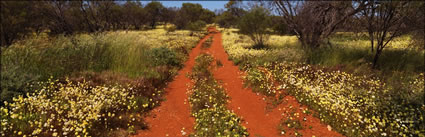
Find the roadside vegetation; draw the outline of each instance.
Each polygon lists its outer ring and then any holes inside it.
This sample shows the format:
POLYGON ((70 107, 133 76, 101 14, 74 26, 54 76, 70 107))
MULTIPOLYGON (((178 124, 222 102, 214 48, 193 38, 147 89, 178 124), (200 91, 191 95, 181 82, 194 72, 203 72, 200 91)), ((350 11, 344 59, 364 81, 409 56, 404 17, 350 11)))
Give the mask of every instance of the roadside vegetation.
MULTIPOLYGON (((231 0, 221 9, 212 11, 194 3, 184 3, 179 7, 165 7, 159 0, 146 3, 136 1, 1 1, 0 86, 0 136, 129 136, 148 127, 144 119, 151 110, 161 105, 167 85, 184 65, 192 48, 207 34, 206 27, 213 27, 221 32, 223 46, 229 58, 242 72, 245 86, 251 89, 271 105, 264 109, 269 110, 284 102, 285 97, 292 96, 308 108, 302 110, 286 109, 275 133, 300 136, 300 130, 308 130, 313 127, 305 127, 307 121, 299 117, 299 112, 316 117, 331 130, 335 130, 345 136, 425 136, 425 93, 424 89, 425 51, 424 43, 425 1, 295 1, 285 0, 263 1, 243 1, 231 0)), ((194 87, 188 90, 192 116, 196 119, 193 133, 181 133, 190 136, 249 136, 247 129, 241 125, 242 119, 226 107, 229 98, 220 81, 213 78, 212 70, 224 65, 211 55, 204 53, 195 58, 195 65, 189 77, 194 87)), ((212 35, 201 45, 201 51, 210 48, 214 39, 212 35)))
POLYGON ((226 103, 229 98, 223 88, 213 76, 211 71, 214 67, 218 67, 217 64, 214 64, 214 58, 210 55, 204 53, 195 58, 195 65, 192 73, 190 76, 194 84, 193 88, 189 91, 190 95, 189 99, 192 109, 192 114, 195 118, 196 123, 194 127, 195 131, 191 136, 248 136, 249 134, 246 128, 241 125, 241 119, 237 115, 226 108, 226 103))
MULTIPOLYGON (((250 21, 256 21, 249 18, 259 5, 266 7, 272 5, 280 18, 275 21, 281 21, 281 26, 263 28, 258 32, 271 38, 265 44, 267 48, 256 48, 258 41, 251 36, 255 33, 246 34, 244 30, 254 30, 258 28, 254 24, 247 28, 242 25, 233 29, 221 24, 223 33, 223 45, 231 60, 245 71, 245 84, 250 87, 256 92, 266 95, 271 102, 280 103, 283 96, 288 94, 296 97, 298 101, 308 106, 319 114, 314 115, 342 134, 348 136, 423 136, 425 132, 425 105, 424 78, 424 53, 423 40, 416 36, 423 36, 423 28, 414 24, 423 24, 423 12, 418 11, 423 9, 424 2, 375 2, 355 1, 357 5, 353 6, 348 2, 291 2, 284 0, 269 3, 248 4, 248 8, 240 8, 241 3, 233 3, 234 7, 227 7, 227 12, 234 12, 238 9, 244 9, 241 17, 250 21)), ((290 129, 299 123, 283 118, 280 127, 283 133, 285 125, 290 129)))
POLYGON ((25 135, 54 136, 76 135, 109 136, 123 135, 133 133, 137 130, 146 128, 143 121, 143 114, 161 103, 166 83, 172 79, 182 65, 190 51, 204 34, 200 32, 195 34, 189 31, 177 31, 169 33, 161 29, 140 32, 136 31, 126 32, 122 31, 93 35, 82 34, 69 37, 63 36, 50 38, 46 36, 39 35, 19 42, 2 51, 2 107, 1 124, 5 126, 0 132, 3 135, 21 136, 25 135))
MULTIPOLYGON (((370 49, 367 40, 357 40, 353 37, 348 37, 346 33, 338 33, 332 36, 330 41, 335 43, 333 48, 325 48, 312 51, 306 51, 301 48, 295 36, 283 36, 271 35, 266 49, 254 49, 255 44, 249 37, 242 34, 238 34, 236 29, 229 29, 223 33, 223 44, 230 59, 240 66, 246 73, 245 79, 246 85, 251 87, 254 91, 270 97, 270 102, 282 102, 280 96, 287 94, 294 96, 302 103, 319 113, 317 116, 324 122, 331 125, 335 130, 348 136, 389 136, 412 135, 423 135, 424 123, 424 81, 423 71, 424 67, 424 50, 410 47, 412 43, 410 36, 404 36, 391 43, 387 51, 382 54, 379 70, 373 69, 370 49)), ((292 122, 283 118, 283 126, 292 122)))

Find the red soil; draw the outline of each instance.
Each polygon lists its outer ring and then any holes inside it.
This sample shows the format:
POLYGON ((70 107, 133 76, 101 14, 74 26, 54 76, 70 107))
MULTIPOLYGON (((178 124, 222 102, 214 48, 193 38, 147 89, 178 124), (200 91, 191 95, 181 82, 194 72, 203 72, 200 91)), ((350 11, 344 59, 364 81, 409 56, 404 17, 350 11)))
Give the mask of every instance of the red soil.
POLYGON ((303 125, 304 129, 298 130, 303 136, 311 137, 313 135, 318 137, 327 136, 325 137, 343 136, 332 130, 330 131, 326 124, 320 123, 319 119, 310 115, 303 114, 301 109, 308 108, 297 102, 295 98, 291 96, 286 96, 283 103, 271 110, 266 110, 267 104, 264 100, 265 96, 258 95, 249 88, 244 88, 241 77, 242 73, 229 59, 222 45, 221 33, 212 28, 208 31, 216 31, 217 33, 209 35, 202 39, 198 44, 191 52, 189 56, 189 60, 185 63, 185 67, 179 71, 179 75, 168 85, 167 90, 166 101, 162 102, 160 106, 152 111, 150 116, 146 118, 146 122, 149 123, 149 130, 140 130, 136 136, 159 137, 168 136, 172 137, 179 136, 183 136, 181 131, 183 128, 187 135, 193 132, 194 119, 190 114, 190 108, 187 93, 188 85, 192 82, 185 75, 190 72, 194 64, 195 57, 199 55, 201 51, 200 47, 205 40, 211 35, 213 35, 213 42, 211 48, 206 52, 213 55, 216 60, 220 60, 223 65, 214 71, 214 76, 217 80, 221 81, 228 94, 231 98, 227 106, 243 119, 243 124, 248 130, 251 136, 262 136, 266 137, 285 136, 294 136, 294 129, 285 128, 286 133, 283 136, 278 129, 281 119, 287 119, 291 108, 300 114, 297 119, 301 119, 303 125), (305 116, 306 121, 302 121, 305 116))
MULTIPOLYGON (((222 43, 221 33, 217 32, 213 37, 213 42, 211 48, 207 51, 211 54, 218 60, 222 62, 223 66, 214 71, 214 77, 218 80, 223 82, 223 86, 226 90, 230 98, 228 105, 229 109, 234 111, 238 116, 242 117, 244 126, 247 127, 250 136, 261 136, 268 137, 281 136, 278 126, 282 118, 287 119, 290 108, 294 108, 300 114, 298 118, 302 120, 305 116, 307 120, 302 122, 304 129, 298 131, 304 136, 310 137, 313 136, 343 136, 333 130, 329 131, 327 125, 320 123, 319 119, 310 115, 304 115, 300 109, 305 109, 306 107, 298 103, 294 97, 288 96, 284 98, 285 102, 279 105, 271 111, 266 111, 267 104, 264 100, 265 96, 258 95, 249 88, 243 88, 243 81, 240 76, 242 75, 238 67, 228 60, 228 56, 223 48, 222 43), (313 127, 310 130, 309 126, 313 127)), ((294 129, 290 129, 285 126, 286 133, 282 136, 294 136, 294 129)))
POLYGON ((188 101, 188 97, 186 93, 190 82, 190 79, 186 77, 187 73, 191 72, 193 66, 195 62, 195 57, 199 55, 201 50, 200 48, 202 44, 210 35, 208 35, 202 39, 190 53, 188 61, 185 62, 184 68, 180 70, 174 80, 170 83, 166 89, 166 100, 161 103, 161 105, 153 110, 152 111, 149 116, 145 118, 146 121, 149 125, 147 130, 140 130, 136 136, 157 137, 161 137, 168 136, 172 137, 181 136, 186 136, 193 132, 194 117, 191 116, 191 111, 190 106, 188 101), (181 133, 183 129, 185 133, 181 133))

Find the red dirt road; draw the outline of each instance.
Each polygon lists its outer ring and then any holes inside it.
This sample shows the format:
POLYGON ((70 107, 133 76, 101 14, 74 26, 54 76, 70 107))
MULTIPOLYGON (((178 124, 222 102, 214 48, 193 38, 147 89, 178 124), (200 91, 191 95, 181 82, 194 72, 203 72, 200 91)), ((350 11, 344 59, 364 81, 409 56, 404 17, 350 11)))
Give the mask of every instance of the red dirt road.
POLYGON ((140 130, 136 136, 137 137, 163 137, 167 136, 171 137, 186 136, 192 133, 195 120, 191 115, 191 111, 190 106, 188 101, 188 97, 186 93, 188 88, 188 84, 191 82, 189 78, 186 77, 186 73, 191 72, 195 62, 195 57, 199 55, 201 50, 200 48, 202 44, 211 34, 201 39, 199 43, 192 50, 189 55, 189 59, 184 63, 184 68, 179 71, 178 74, 166 89, 166 94, 165 96, 166 100, 161 103, 161 105, 150 112, 150 116, 145 119, 148 124, 149 128, 146 130, 140 130))
MULTIPOLYGON (((228 107, 244 120, 243 124, 248 130, 251 136, 262 136, 267 137, 282 136, 278 129, 279 124, 281 119, 288 117, 284 113, 289 110, 290 106, 300 112, 300 108, 307 108, 301 106, 295 99, 294 97, 288 96, 283 99, 287 101, 281 104, 271 111, 267 112, 266 109, 267 104, 263 99, 264 96, 256 95, 251 89, 243 87, 243 81, 241 78, 241 73, 237 66, 234 65, 233 62, 228 60, 228 56, 223 48, 222 43, 221 33, 217 32, 213 37, 213 42, 211 48, 207 51, 214 56, 216 60, 220 60, 222 62, 223 66, 214 71, 214 78, 223 82, 223 86, 231 98, 228 107)), ((312 135, 317 136, 324 136, 328 137, 343 136, 335 131, 329 131, 327 125, 320 123, 319 119, 311 115, 305 116, 307 121, 303 122, 304 129, 298 131, 304 136, 311 137, 312 135), (310 125, 312 128, 308 128, 310 125)), ((293 131, 291 131, 287 128, 285 128, 286 132, 283 136, 295 136, 293 131)), ((299 119, 304 117, 301 112, 299 119)))
MULTIPOLYGON (((191 109, 188 100, 187 92, 188 86, 191 82, 185 75, 191 71, 195 63, 194 59, 202 52, 200 48, 202 44, 208 37, 212 35, 213 39, 212 45, 206 52, 213 55, 216 60, 220 60, 224 65, 213 71, 215 80, 222 81, 223 86, 230 97, 230 100, 227 106, 243 119, 243 125, 247 128, 250 135, 254 137, 259 136, 267 137, 288 136, 294 136, 294 129, 285 127, 285 134, 283 134, 277 129, 282 119, 286 119, 289 117, 290 109, 300 114, 293 119, 301 119, 304 128, 297 131, 307 137, 315 136, 320 137, 334 137, 342 135, 332 130, 326 125, 320 122, 318 118, 301 113, 303 109, 308 108, 298 103, 294 97, 288 95, 283 99, 286 101, 270 111, 266 111, 267 104, 264 100, 265 96, 258 95, 249 88, 244 88, 243 85, 242 73, 237 66, 228 60, 228 56, 223 48, 221 34, 218 32, 214 34, 210 34, 203 38, 191 52, 189 58, 184 67, 166 89, 167 93, 166 97, 166 101, 162 102, 161 105, 152 111, 150 116, 146 117, 146 121, 149 125, 149 130, 140 130, 136 136, 157 137, 171 136, 169 137, 186 136, 193 132, 194 119, 190 114, 191 109), (305 116, 306 121, 302 120, 305 116), (184 133, 181 132, 184 127, 184 133)), ((216 31, 214 28, 209 31, 216 31)))

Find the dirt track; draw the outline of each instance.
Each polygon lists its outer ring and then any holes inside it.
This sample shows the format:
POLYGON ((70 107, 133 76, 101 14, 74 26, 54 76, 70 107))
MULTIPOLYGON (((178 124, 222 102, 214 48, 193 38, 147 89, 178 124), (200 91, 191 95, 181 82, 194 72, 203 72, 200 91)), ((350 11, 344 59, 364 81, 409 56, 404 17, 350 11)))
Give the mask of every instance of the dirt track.
MULTIPOLYGON (((301 113, 306 107, 299 104, 293 96, 287 96, 283 99, 286 101, 270 111, 266 111, 267 103, 263 100, 264 96, 255 94, 250 88, 244 88, 240 70, 232 62, 228 60, 228 56, 225 51, 222 44, 222 36, 220 32, 210 34, 201 40, 197 46, 192 51, 189 56, 189 60, 185 63, 185 67, 181 70, 173 82, 170 83, 167 89, 168 94, 165 101, 157 108, 152 111, 153 115, 157 118, 149 117, 145 120, 149 123, 150 130, 140 131, 138 136, 160 137, 168 135, 171 136, 183 136, 181 131, 184 126, 185 135, 191 134, 194 122, 194 118, 190 116, 190 111, 188 97, 186 94, 188 88, 187 84, 191 82, 185 75, 190 72, 194 64, 194 59, 201 52, 200 45, 210 36, 214 37, 212 45, 206 52, 213 55, 216 60, 220 60, 223 65, 214 71, 214 78, 222 82, 223 86, 230 97, 229 103, 227 106, 243 119, 243 124, 248 130, 251 136, 262 136, 266 137, 285 136, 294 136, 294 128, 285 128, 286 132, 282 135, 278 130, 278 126, 282 118, 287 119, 290 109, 294 110, 300 115, 293 118, 301 120, 304 128, 297 131, 307 137, 315 136, 320 137, 325 136, 327 137, 342 136, 342 135, 328 128, 331 128, 321 122, 318 118, 301 113), (302 120, 305 116, 306 121, 302 120)), ((209 31, 216 31, 214 28, 209 31)))
POLYGON ((162 102, 160 106, 154 109, 150 114, 150 116, 145 119, 148 124, 149 130, 140 130, 136 136, 151 137, 162 137, 166 136, 175 137, 180 136, 187 135, 192 132, 195 120, 190 114, 190 106, 188 101, 188 97, 186 93, 190 82, 190 79, 186 77, 187 73, 191 72, 195 62, 195 57, 199 55, 201 50, 200 48, 203 42, 212 35, 208 35, 203 38, 189 54, 189 59, 184 63, 184 68, 179 71, 178 74, 166 89, 166 94, 165 96, 166 100, 162 102))

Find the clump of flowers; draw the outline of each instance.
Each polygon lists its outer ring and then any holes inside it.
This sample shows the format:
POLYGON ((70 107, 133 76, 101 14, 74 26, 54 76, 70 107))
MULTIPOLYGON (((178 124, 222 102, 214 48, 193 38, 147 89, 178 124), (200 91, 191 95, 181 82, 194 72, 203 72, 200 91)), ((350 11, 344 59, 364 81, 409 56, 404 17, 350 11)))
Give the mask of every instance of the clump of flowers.
POLYGON ((103 130, 110 131, 119 128, 134 128, 135 124, 140 122, 141 115, 133 112, 144 109, 140 107, 148 107, 149 103, 147 105, 139 106, 140 102, 137 101, 132 90, 119 86, 107 87, 109 86, 100 86, 90 87, 86 82, 78 83, 73 83, 67 80, 65 83, 49 80, 44 87, 34 93, 28 94, 26 98, 22 96, 13 99, 14 103, 9 103, 5 102, 5 106, 1 108, 1 124, 0 135, 3 136, 96 136, 103 130))

